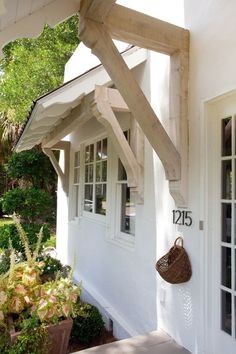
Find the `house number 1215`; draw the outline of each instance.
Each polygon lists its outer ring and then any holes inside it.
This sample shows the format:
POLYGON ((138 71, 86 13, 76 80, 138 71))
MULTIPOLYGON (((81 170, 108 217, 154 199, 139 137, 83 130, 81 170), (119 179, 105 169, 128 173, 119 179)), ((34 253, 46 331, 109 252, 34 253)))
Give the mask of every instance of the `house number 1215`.
POLYGON ((173 224, 188 226, 191 226, 192 224, 192 219, 190 215, 192 213, 191 211, 187 211, 183 210, 184 211, 178 210, 174 210, 172 211, 173 217, 173 224))

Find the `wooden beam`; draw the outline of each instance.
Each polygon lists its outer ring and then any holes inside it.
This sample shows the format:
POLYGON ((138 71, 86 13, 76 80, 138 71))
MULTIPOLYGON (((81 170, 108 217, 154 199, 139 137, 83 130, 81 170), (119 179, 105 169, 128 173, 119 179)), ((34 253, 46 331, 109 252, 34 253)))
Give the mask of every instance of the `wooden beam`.
POLYGON ((126 102, 130 110, 134 117, 138 122, 144 133, 161 160, 165 170, 167 180, 180 180, 180 155, 156 115, 128 67, 119 53, 111 38, 103 25, 90 20, 82 19, 83 23, 80 37, 87 46, 91 48, 93 53, 98 56, 105 68, 126 102))
POLYGON ((83 100, 81 104, 78 107, 74 108, 68 117, 62 120, 62 122, 50 133, 45 137, 42 143, 43 147, 50 148, 67 135, 71 133, 74 129, 82 125, 89 120, 92 116, 87 102, 83 100))
POLYGON ((86 13, 86 17, 92 17, 94 21, 101 22, 103 22, 111 10, 114 5, 116 1, 117 0, 101 0, 91 1, 86 0, 87 4, 85 5, 83 1, 80 5, 81 11, 85 11, 83 12, 86 13), (84 8, 86 5, 86 9, 84 8))
POLYGON ((170 57, 170 102, 169 106, 170 116, 170 125, 172 125, 172 133, 171 135, 180 154, 181 160, 181 179, 178 181, 170 181, 169 186, 170 192, 174 199, 177 207, 187 207, 188 199, 188 170, 189 166, 188 161, 189 151, 189 137, 188 114, 188 83, 189 61, 188 51, 179 51, 170 57))
POLYGON ((66 141, 60 141, 54 146, 50 149, 48 148, 42 147, 43 152, 48 156, 57 174, 61 181, 62 187, 65 193, 68 195, 69 191, 69 176, 70 156, 70 142, 66 141), (64 150, 64 170, 63 172, 52 150, 64 150))
MULTIPOLYGON (((138 164, 129 144, 126 139, 118 121, 113 111, 108 99, 109 94, 109 90, 105 87, 101 86, 96 86, 95 91, 95 97, 91 107, 94 115, 97 119, 106 129, 116 151, 121 161, 125 168, 127 174, 127 178, 129 187, 138 187, 138 183, 139 171, 140 169, 138 164)), ((121 94, 116 90, 118 96, 121 94)), ((125 103, 122 108, 126 107, 125 103)), ((114 92, 113 93, 113 97, 115 97, 114 92)), ((117 106, 114 101, 112 102, 117 106)))
POLYGON ((48 156, 57 174, 61 181, 63 188, 65 184, 64 174, 54 154, 52 150, 47 148, 42 148, 43 152, 48 156))
POLYGON ((152 17, 120 5, 112 4, 112 1, 99 1, 97 0, 92 2, 91 7, 84 13, 84 18, 90 19, 94 21, 104 23, 111 37, 141 47, 171 55, 176 51, 181 49, 185 50, 188 49, 189 43, 189 31, 183 28, 152 17), (90 11, 93 7, 97 11, 90 11), (103 6, 106 7, 106 11, 103 11, 103 6))

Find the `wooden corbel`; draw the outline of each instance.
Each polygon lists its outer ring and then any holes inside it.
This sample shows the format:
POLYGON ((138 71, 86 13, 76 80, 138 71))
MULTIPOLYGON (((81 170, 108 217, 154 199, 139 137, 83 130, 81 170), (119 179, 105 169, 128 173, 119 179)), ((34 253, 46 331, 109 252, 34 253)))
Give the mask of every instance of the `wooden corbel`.
POLYGON ((69 188, 69 169, 70 149, 70 142, 66 141, 60 141, 52 147, 50 148, 42 147, 42 151, 48 156, 60 180, 64 191, 68 196, 69 188), (64 166, 63 171, 61 168, 54 154, 53 150, 64 150, 64 166))
POLYGON ((127 174, 127 178, 128 186, 134 191, 138 192, 139 196, 139 202, 143 202, 143 193, 142 166, 138 163, 136 158, 127 140, 126 139, 118 121, 113 111, 120 112, 130 112, 125 102, 120 94, 118 90, 109 88, 102 86, 95 86, 95 95, 94 100, 91 105, 92 112, 99 122, 105 127, 109 137, 112 142, 117 154, 119 157, 125 169, 127 174))
MULTIPOLYGON (((170 185, 170 193, 175 201, 177 207, 187 207, 188 173, 188 127, 187 110, 188 74, 189 31, 185 29, 148 16, 115 4, 112 0, 102 1, 90 0, 90 6, 86 7, 87 1, 81 0, 79 31, 81 39, 100 60, 124 99, 132 114, 139 124, 146 137, 162 162, 167 179, 170 185), (113 42, 113 38, 169 55, 171 64, 170 79, 170 119, 175 118, 174 130, 168 135, 136 81, 132 73, 128 68, 113 42), (100 1, 107 10, 101 16, 93 14, 92 5, 96 3, 98 7, 100 1)), ((97 10, 96 14, 101 13, 97 10)))

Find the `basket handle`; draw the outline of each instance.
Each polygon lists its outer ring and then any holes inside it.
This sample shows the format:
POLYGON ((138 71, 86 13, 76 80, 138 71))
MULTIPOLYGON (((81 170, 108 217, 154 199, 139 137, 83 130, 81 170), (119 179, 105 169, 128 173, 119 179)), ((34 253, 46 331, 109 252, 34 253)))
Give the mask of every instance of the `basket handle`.
POLYGON ((183 237, 179 236, 180 237, 177 237, 174 243, 175 248, 177 245, 178 240, 180 240, 181 245, 179 246, 183 247, 183 237))

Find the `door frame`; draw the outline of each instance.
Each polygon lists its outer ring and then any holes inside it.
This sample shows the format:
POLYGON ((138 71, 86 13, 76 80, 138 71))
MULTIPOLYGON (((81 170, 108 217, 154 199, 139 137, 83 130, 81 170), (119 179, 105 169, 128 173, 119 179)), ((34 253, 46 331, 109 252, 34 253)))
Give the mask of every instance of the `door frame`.
MULTIPOLYGON (((220 139, 221 133, 219 123, 218 128, 214 126, 213 132, 210 126, 214 119, 218 121, 220 119, 230 115, 235 116, 236 112, 236 89, 232 91, 207 100, 203 102, 202 107, 203 112, 201 122, 201 180, 204 181, 202 189, 201 208, 201 214, 205 223, 205 227, 202 245, 201 259, 203 259, 203 275, 202 308, 204 315, 204 323, 202 331, 204 346, 204 353, 209 354, 214 354, 216 329, 220 331, 218 326, 220 319, 214 315, 213 309, 221 306, 219 293, 220 289, 219 279, 221 272, 221 261, 218 262, 217 268, 215 268, 215 259, 221 259, 221 237, 213 238, 219 231, 221 225, 220 212, 221 197, 218 183, 216 179, 211 179, 212 171, 217 171, 220 167, 220 145, 219 148, 219 159, 211 159, 211 156, 218 153, 212 151, 210 136, 211 138, 215 131, 217 135, 216 139, 220 139), (217 296, 213 293, 216 288, 218 292, 217 296), (212 203, 213 197, 216 203, 212 203)), ((222 331, 223 336, 230 336, 222 331)))

